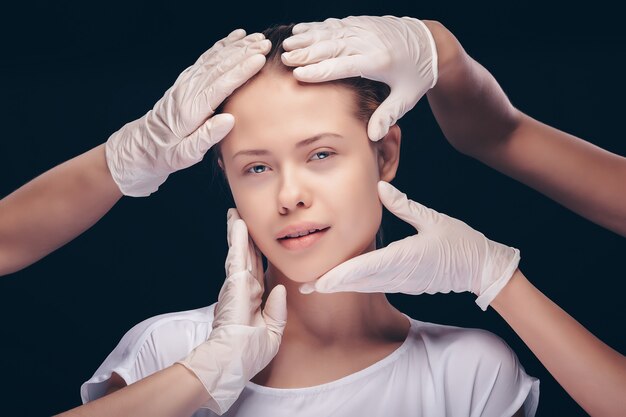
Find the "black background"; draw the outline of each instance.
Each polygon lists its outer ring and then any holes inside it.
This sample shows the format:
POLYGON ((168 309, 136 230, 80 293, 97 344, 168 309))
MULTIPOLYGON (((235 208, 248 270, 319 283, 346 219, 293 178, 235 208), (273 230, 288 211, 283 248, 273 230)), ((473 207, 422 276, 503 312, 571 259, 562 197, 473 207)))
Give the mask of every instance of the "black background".
MULTIPOLYGON (((272 24, 316 20, 362 14, 394 14, 442 21, 459 39, 469 53, 494 74, 514 104, 531 116, 624 156, 624 36, 618 11, 600 2, 575 7, 569 2, 405 2, 389 1, 223 2, 147 1, 129 3, 58 1, 31 3, 1 11, 0 196, 4 196, 42 172, 101 143, 124 124, 145 114, 188 65, 236 26, 257 32, 272 24)), ((0 374, 3 378, 2 415, 48 415, 80 404, 79 385, 87 380, 127 330, 143 319, 162 313, 195 308, 214 303, 223 280, 223 263, 226 255, 225 214, 230 204, 213 180, 210 160, 172 175, 151 198, 123 198, 98 224, 66 246, 24 270, 0 279, 0 374)), ((536 192, 453 150, 445 141, 424 98, 399 124, 403 131, 402 159, 395 185, 417 201, 461 219, 493 239, 521 249, 521 268, 533 283, 606 343, 626 353, 623 304, 625 239, 579 217, 536 192)), ((517 353, 528 374, 541 378, 540 416, 584 414, 494 311, 481 312, 469 294, 414 296, 388 295, 396 307, 420 320, 487 329, 503 337, 517 353)), ((407 236, 412 229, 386 212, 383 224, 387 242, 407 236)))

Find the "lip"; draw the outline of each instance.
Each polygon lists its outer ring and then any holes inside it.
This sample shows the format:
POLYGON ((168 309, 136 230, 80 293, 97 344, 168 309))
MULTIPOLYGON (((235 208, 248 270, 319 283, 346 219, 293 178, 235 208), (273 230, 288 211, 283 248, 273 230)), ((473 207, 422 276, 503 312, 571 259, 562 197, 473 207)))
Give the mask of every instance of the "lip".
POLYGON ((329 225, 311 222, 303 222, 296 224, 290 225, 286 227, 279 231, 276 235, 277 240, 282 238, 287 235, 292 234, 298 233, 304 231, 308 231, 314 229, 325 229, 330 227, 329 225))
POLYGON ((331 227, 327 227, 327 228, 320 231, 296 238, 278 239, 279 244, 285 248, 293 251, 302 250, 310 247, 319 241, 328 231, 331 227))

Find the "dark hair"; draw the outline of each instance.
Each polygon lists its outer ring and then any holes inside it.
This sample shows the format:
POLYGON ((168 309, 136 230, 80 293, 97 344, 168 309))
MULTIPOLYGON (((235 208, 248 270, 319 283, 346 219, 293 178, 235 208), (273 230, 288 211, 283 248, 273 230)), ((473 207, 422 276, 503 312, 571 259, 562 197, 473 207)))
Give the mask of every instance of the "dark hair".
MULTIPOLYGON (((366 124, 375 110, 388 96, 390 92, 390 87, 383 83, 359 77, 352 77, 326 82, 328 84, 333 84, 345 87, 354 93, 355 99, 354 111, 357 118, 366 124)), ((288 72, 294 69, 283 64, 280 55, 285 52, 282 46, 282 42, 292 35, 293 23, 286 25, 275 25, 263 31, 264 37, 270 41, 272 46, 266 57, 266 63, 264 68, 271 68, 272 70, 288 72)), ((221 159, 220 142, 211 148, 211 157, 214 169, 214 180, 216 176, 223 178, 221 184, 228 185, 224 190, 234 204, 228 181, 218 163, 221 159)), ((376 241, 376 248, 383 247, 383 232, 381 226, 377 232, 376 241)), ((227 97, 216 109, 216 113, 222 113, 228 99, 227 97)), ((250 81, 249 79, 244 85, 250 81)))

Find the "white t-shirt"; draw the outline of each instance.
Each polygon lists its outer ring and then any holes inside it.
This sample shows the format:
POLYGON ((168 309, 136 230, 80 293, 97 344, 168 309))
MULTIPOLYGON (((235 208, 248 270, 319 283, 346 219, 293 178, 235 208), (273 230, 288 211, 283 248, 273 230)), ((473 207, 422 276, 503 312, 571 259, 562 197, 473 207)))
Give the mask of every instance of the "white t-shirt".
MULTIPOLYGON (((426 417, 449 416, 509 417, 522 407, 526 416, 534 416, 538 404, 539 380, 527 375, 513 352, 502 339, 484 330, 461 328, 421 322, 406 316, 412 322, 409 334, 401 346, 385 358, 355 373, 331 382, 311 387, 290 389, 264 387, 249 381, 238 399, 224 415, 241 417, 322 416, 422 416, 426 417)), ((186 357, 195 347, 205 341, 211 331, 215 304, 200 309, 159 315, 146 320, 132 328, 123 338, 90 379, 81 386, 81 396, 84 403, 103 396, 112 372, 119 374, 127 384, 131 384, 186 357)), ((207 409, 199 409, 193 417, 217 415, 207 409)))

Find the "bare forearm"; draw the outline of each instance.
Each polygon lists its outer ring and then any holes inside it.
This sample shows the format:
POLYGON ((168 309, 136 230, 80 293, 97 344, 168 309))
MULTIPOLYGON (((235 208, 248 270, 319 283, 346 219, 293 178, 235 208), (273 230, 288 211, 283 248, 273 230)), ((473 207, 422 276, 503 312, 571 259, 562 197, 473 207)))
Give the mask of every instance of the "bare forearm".
POLYGON ((606 416, 623 416, 626 409, 626 358, 602 342, 532 285, 518 269, 513 277, 491 304, 494 309, 502 316, 573 399, 591 415, 606 416))
POLYGON ((486 148, 490 148, 501 142, 503 138, 508 136, 518 126, 520 114, 512 105, 493 76, 483 67, 468 55, 454 35, 441 24, 433 21, 425 21, 435 40, 439 57, 438 64, 439 77, 435 87, 428 91, 427 96, 430 106, 439 125, 447 139, 457 150, 472 156, 478 155, 486 148))
POLYGON ((436 22, 426 22, 437 43, 438 52, 442 57, 439 63, 440 76, 436 86, 428 92, 428 99, 434 114, 446 138, 456 149, 537 190, 577 213, 626 237, 626 158, 611 153, 573 136, 535 120, 514 108, 496 80, 484 67, 467 55, 453 34, 436 22))
POLYGON ((103 144, 46 172, 23 186, 0 201, 0 275, 4 275, 26 267, 74 238, 97 222, 120 199, 122 195, 110 174, 105 159, 103 144))
POLYGON ((611 153, 583 140, 537 121, 523 114, 520 125, 501 145, 487 150, 478 156, 482 162, 530 186, 575 212, 600 225, 626 237, 626 158, 611 153))
POLYGON ((60 417, 112 417, 138 416, 165 417, 190 416, 211 398, 199 379, 183 366, 178 364, 172 366, 99 399, 58 415, 60 417))

